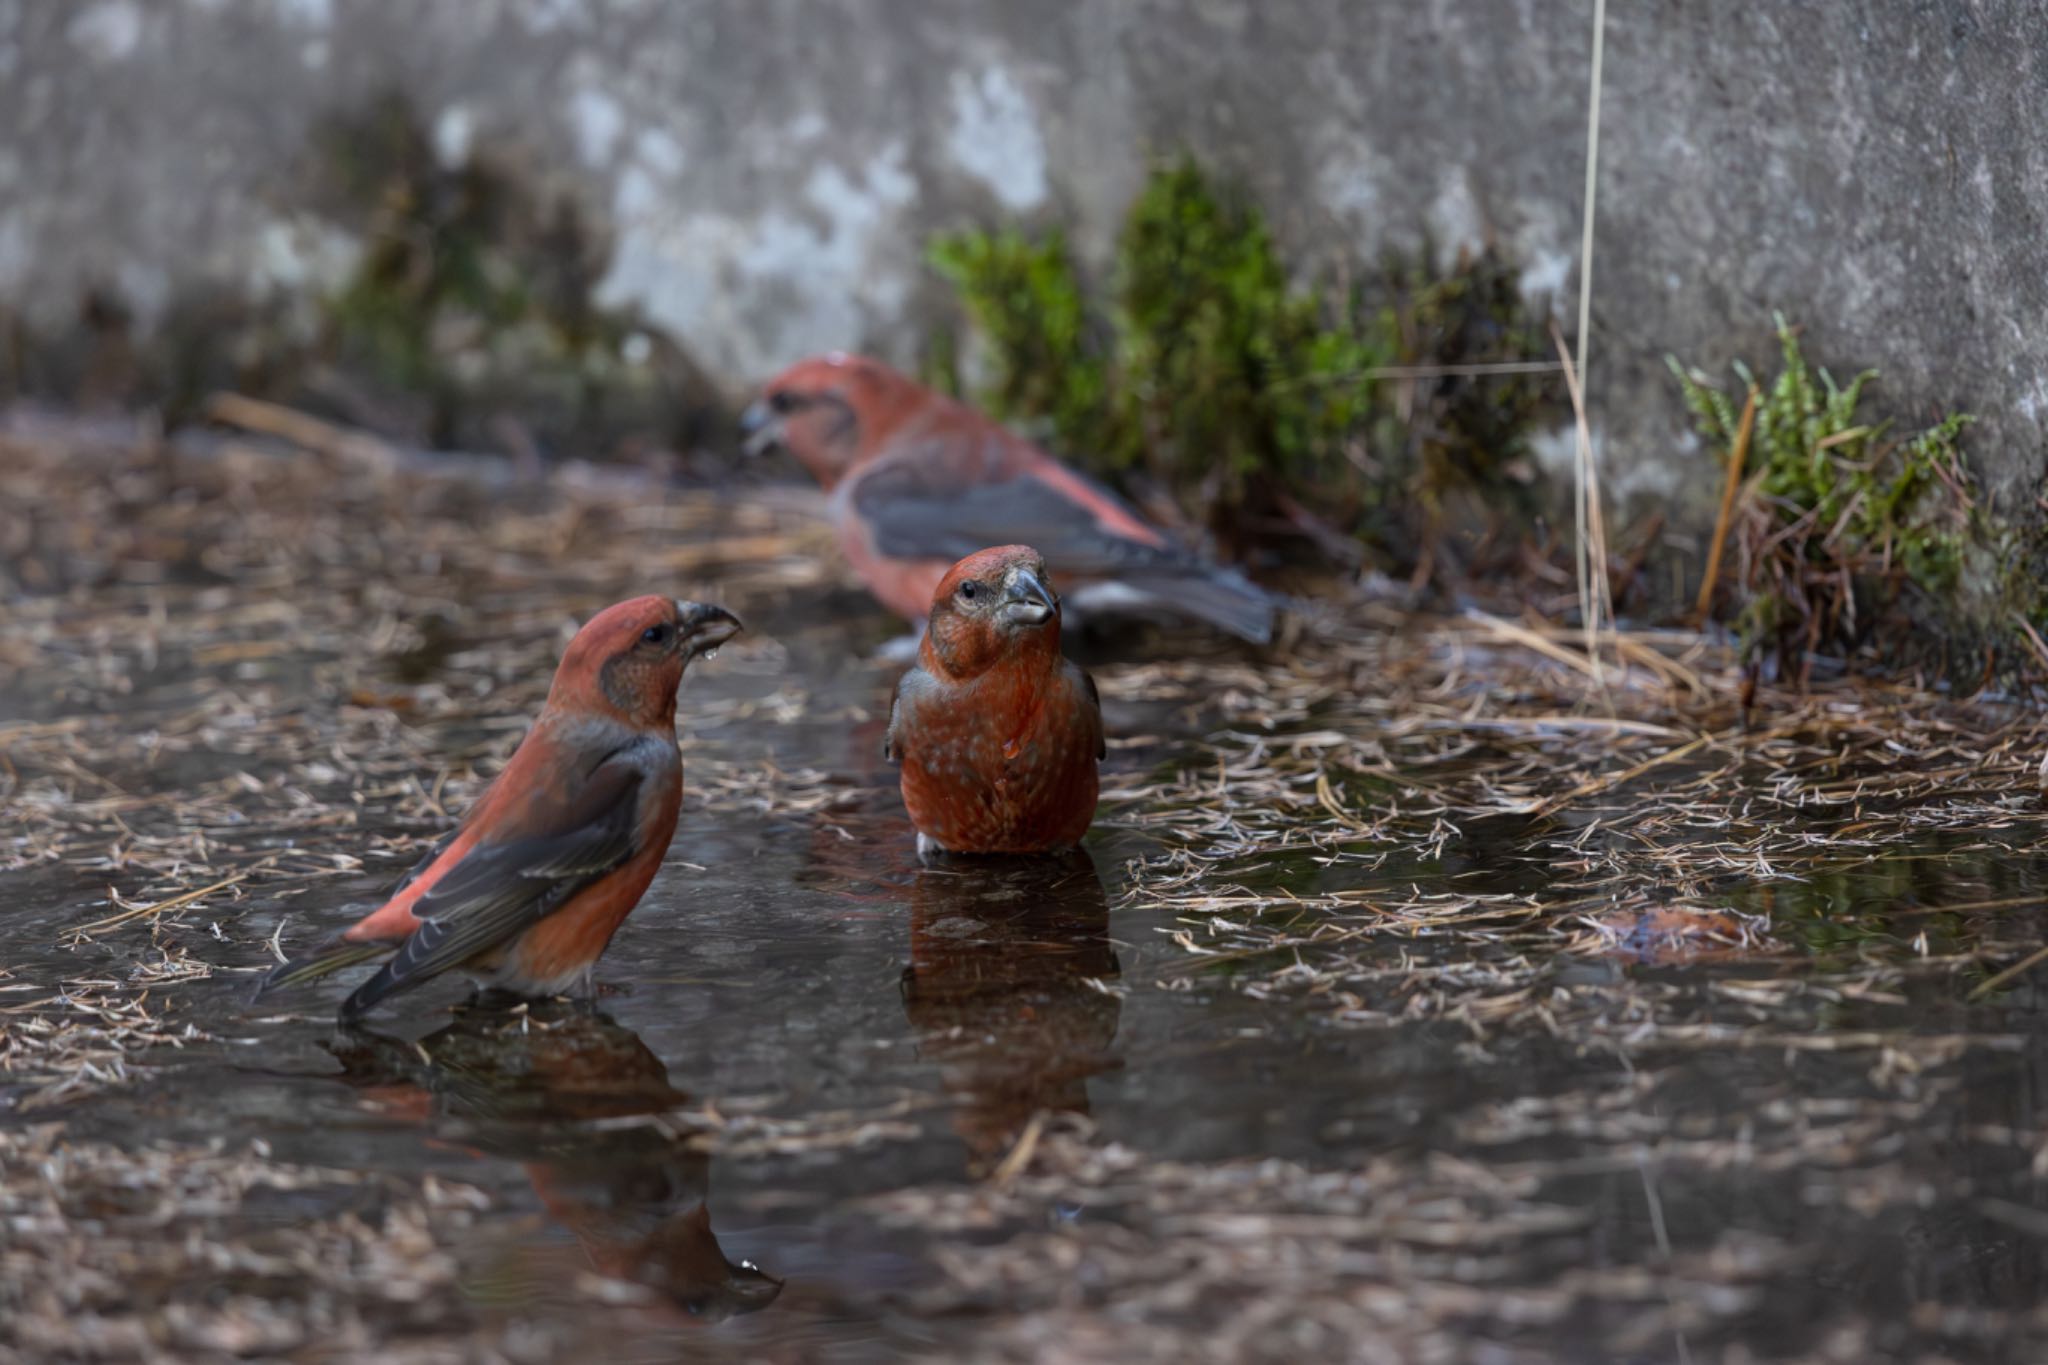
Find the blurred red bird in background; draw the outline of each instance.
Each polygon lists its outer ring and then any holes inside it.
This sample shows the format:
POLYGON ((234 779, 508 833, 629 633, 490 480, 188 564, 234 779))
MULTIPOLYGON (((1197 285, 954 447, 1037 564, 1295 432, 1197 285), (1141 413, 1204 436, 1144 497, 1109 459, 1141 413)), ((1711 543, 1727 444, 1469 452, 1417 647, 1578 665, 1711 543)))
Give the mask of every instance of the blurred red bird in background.
POLYGON ((1060 601, 1046 584, 1045 560, 1031 547, 1013 545, 982 550, 946 571, 929 604, 929 623, 916 664, 901 679, 891 714, 885 752, 901 765, 901 792, 918 835, 919 853, 1040 853, 1076 846, 1091 823, 1098 796, 1098 760, 1106 753, 1098 692, 1090 675, 1060 654, 1060 601))
POLYGON ((610 606, 582 627, 565 651, 541 714, 509 762, 461 822, 397 887, 389 900, 313 958, 282 964, 267 976, 258 994, 390 954, 389 960, 342 1004, 338 1017, 348 1023, 385 998, 458 966, 495 988, 537 998, 587 988, 595 963, 657 873, 677 825, 683 772, 675 732, 677 691, 688 663, 738 632, 739 620, 719 606, 647 596, 610 606))
POLYGON ((800 362, 770 381, 741 419, 750 453, 779 444, 793 452, 831 496, 832 515, 848 558, 877 599, 912 622, 919 622, 949 564, 988 544, 1028 543, 1039 548, 1081 612, 1109 609, 1195 617, 1254 643, 1271 639, 1276 600, 1235 570, 1212 563, 1147 520, 1110 490, 1069 468, 965 403, 944 397, 873 359, 835 354, 800 362))

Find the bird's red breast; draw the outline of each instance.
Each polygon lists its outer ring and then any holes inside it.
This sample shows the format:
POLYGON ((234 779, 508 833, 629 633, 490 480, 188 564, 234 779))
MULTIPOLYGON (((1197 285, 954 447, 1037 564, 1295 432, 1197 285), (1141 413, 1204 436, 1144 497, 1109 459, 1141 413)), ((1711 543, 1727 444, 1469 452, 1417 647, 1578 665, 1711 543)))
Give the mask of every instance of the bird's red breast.
POLYGON ((935 592, 919 661, 899 685, 890 732, 890 750, 902 765, 901 790, 914 827, 933 845, 955 853, 1035 853, 1073 846, 1087 833, 1097 801, 1103 732, 1093 681, 1060 654, 1058 606, 1039 580, 1044 561, 1028 547, 1010 546, 977 553, 950 568, 935 592))
POLYGON ((1098 800, 1097 733, 1088 721, 1089 702, 1075 688, 1056 678, 1020 679, 1005 669, 922 705, 910 727, 915 742, 903 744, 902 793, 914 827, 948 852, 1030 853, 1075 846, 1087 832, 1098 800))

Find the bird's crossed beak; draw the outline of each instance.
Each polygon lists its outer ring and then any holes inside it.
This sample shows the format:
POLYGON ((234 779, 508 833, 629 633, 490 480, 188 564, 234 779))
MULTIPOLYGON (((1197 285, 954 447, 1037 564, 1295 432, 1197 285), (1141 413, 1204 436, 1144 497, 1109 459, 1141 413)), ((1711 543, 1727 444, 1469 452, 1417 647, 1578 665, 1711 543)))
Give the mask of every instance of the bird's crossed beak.
POLYGON ((677 640, 686 661, 714 650, 740 632, 743 627, 738 618, 721 606, 678 599, 675 603, 677 615, 677 640))
POLYGON ((1051 620, 1058 611, 1059 599, 1034 571, 1018 566, 1010 570, 1005 579, 1006 596, 1001 610, 1005 621, 1024 626, 1037 626, 1051 620))
POLYGON ((743 412, 740 419, 740 429, 743 440, 743 451, 749 456, 762 455, 782 443, 782 424, 779 417, 765 400, 755 400, 743 412))

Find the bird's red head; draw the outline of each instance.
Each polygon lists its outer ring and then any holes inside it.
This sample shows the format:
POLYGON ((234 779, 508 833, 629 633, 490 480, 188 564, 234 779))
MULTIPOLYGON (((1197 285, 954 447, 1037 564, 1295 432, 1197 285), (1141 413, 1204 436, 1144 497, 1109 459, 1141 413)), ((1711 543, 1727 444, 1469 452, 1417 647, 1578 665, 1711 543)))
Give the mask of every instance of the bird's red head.
POLYGON ((1059 648, 1060 602, 1049 586, 1044 558, 1031 546, 1011 545, 982 550, 954 564, 935 590, 922 654, 926 668, 957 680, 970 678, 1007 659, 1056 656, 1059 648))
POLYGON ((779 445, 788 449, 829 491, 932 397, 930 392, 905 375, 871 358, 834 353, 798 362, 765 384, 760 398, 743 413, 742 428, 749 454, 779 445))
POLYGON ((611 715, 638 728, 673 727, 677 691, 689 660, 724 643, 742 628, 737 618, 720 606, 650 595, 618 603, 597 614, 579 630, 566 649, 551 686, 548 703, 551 709, 611 715))

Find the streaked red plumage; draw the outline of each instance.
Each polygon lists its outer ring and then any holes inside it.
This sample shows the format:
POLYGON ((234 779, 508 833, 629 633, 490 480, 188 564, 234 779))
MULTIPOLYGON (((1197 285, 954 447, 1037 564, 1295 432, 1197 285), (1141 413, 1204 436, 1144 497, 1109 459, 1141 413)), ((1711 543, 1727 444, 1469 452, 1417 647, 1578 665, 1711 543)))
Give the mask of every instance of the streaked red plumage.
POLYGON ((1114 582, 1130 604, 1208 620, 1249 640, 1269 639, 1274 602, 1239 573, 1208 563, 1119 498, 966 404, 939 395, 883 364, 863 357, 834 355, 800 362, 769 382, 747 419, 758 440, 774 439, 787 446, 828 491, 842 546, 856 572, 880 601, 909 620, 919 621, 951 563, 980 545, 996 541, 1030 542, 1042 551, 1062 587, 1114 582))
POLYGON ((1043 559, 1029 547, 1007 546, 979 552, 957 563, 943 577, 930 603, 930 620, 918 661, 898 686, 887 749, 901 765, 901 791, 923 848, 958 853, 1038 853, 1075 846, 1087 831, 1095 810, 1104 733, 1093 680, 1060 654, 1058 602, 1042 587, 1043 559))
POLYGON ((610 607, 586 624, 566 649, 540 716, 509 762, 447 841, 416 868, 386 903, 344 932, 332 950, 306 962, 286 963, 266 985, 311 979, 390 947, 396 955, 342 1006, 347 1019, 384 997, 457 966, 513 993, 544 996, 579 987, 660 868, 677 824, 683 775, 674 732, 677 689, 690 658, 731 636, 739 622, 721 609, 649 595, 610 607))

